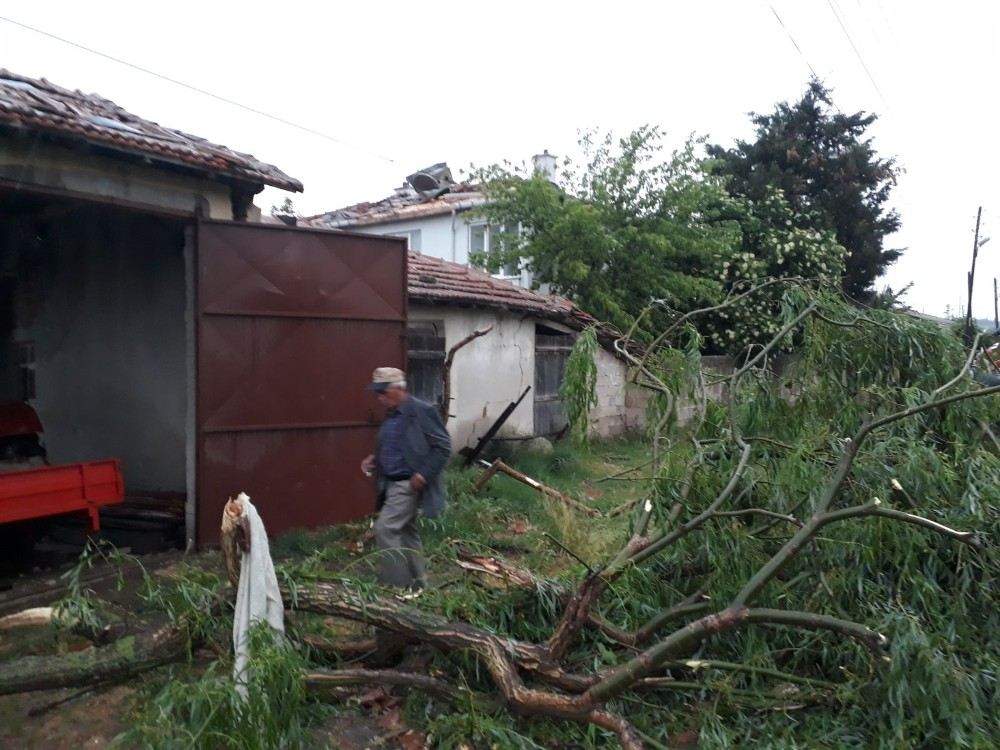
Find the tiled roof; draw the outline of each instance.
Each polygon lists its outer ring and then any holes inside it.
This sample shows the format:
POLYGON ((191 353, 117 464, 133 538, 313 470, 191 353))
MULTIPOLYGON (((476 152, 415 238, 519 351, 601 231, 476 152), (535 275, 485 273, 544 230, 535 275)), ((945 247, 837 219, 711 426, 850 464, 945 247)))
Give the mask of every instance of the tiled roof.
MULTIPOLYGON (((601 322, 569 300, 555 295, 547 295, 495 278, 480 270, 410 251, 408 265, 408 297, 411 302, 489 308, 517 312, 560 323, 577 330, 595 325, 602 345, 613 352, 613 342, 623 337, 621 333, 612 326, 601 322)), ((638 347, 630 343, 630 351, 639 351, 638 347)))
POLYGON ((557 296, 545 295, 496 278, 480 270, 415 252, 409 252, 409 265, 408 290, 411 299, 471 306, 489 307, 540 314, 563 312, 573 304, 557 296))
POLYGON ((450 213, 480 206, 485 202, 485 198, 475 185, 468 183, 457 183, 446 187, 444 192, 429 195, 402 188, 393 195, 378 201, 360 203, 330 211, 304 220, 310 225, 327 228, 343 228, 387 223, 450 213))
POLYGON ((112 102, 99 96, 61 88, 44 79, 31 79, 0 69, 0 124, 46 133, 58 138, 84 142, 126 153, 144 156, 160 162, 172 164, 252 183, 261 183, 292 191, 302 191, 302 184, 275 167, 257 160, 251 155, 240 153, 198 137, 165 127, 133 115, 112 102))

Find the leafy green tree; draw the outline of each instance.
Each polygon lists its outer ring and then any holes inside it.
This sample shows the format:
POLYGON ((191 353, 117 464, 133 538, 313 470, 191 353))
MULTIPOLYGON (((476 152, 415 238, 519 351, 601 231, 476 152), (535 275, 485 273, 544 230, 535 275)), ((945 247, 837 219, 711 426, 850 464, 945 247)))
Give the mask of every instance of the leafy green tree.
MULTIPOLYGON (((522 260, 528 264, 536 282, 572 299, 589 312, 626 330, 634 326, 639 338, 650 338, 684 313, 718 303, 728 295, 748 290, 773 277, 836 281, 842 275, 844 252, 831 231, 811 229, 819 220, 792 208, 777 189, 769 188, 758 202, 729 195, 722 176, 710 174, 694 139, 663 160, 662 133, 646 125, 624 139, 584 137, 581 144, 588 159, 581 171, 565 163, 558 187, 542 175, 505 167, 491 167, 480 174, 488 200, 481 212, 497 227, 520 227, 520 231, 500 234, 501 241, 476 260, 488 268, 522 260)), ((769 338, 781 327, 782 287, 770 285, 704 321, 702 346, 710 351, 738 353, 769 338)))
POLYGON ((712 144, 707 151, 714 160, 712 172, 729 178, 728 187, 731 196, 758 201, 764 200, 771 188, 779 188, 796 214, 799 228, 835 232, 837 241, 848 250, 842 288, 852 299, 869 300, 875 280, 901 255, 901 250, 884 248, 885 238, 900 227, 899 215, 886 204, 900 170, 893 159, 880 159, 867 133, 877 116, 860 112, 846 115, 835 110, 827 89, 814 78, 799 101, 779 103, 771 114, 751 114, 757 132, 755 141, 738 141, 734 149, 712 144))
MULTIPOLYGON (((663 299, 671 309, 692 309, 719 298, 723 286, 712 270, 715 256, 728 253, 738 240, 738 227, 731 222, 717 221, 728 198, 722 180, 706 174, 693 141, 665 160, 661 159, 662 135, 657 128, 646 126, 619 140, 609 135, 598 141, 586 134, 581 142, 587 161, 579 173, 567 161, 558 187, 539 174, 529 174, 526 170, 492 167, 481 173, 488 202, 481 212, 494 226, 521 227, 520 233, 506 233, 480 262, 488 266, 524 259, 538 284, 548 285, 553 292, 568 296, 597 317, 627 328, 651 301, 663 299)), ((647 332, 658 328, 656 319, 645 322, 647 332)))

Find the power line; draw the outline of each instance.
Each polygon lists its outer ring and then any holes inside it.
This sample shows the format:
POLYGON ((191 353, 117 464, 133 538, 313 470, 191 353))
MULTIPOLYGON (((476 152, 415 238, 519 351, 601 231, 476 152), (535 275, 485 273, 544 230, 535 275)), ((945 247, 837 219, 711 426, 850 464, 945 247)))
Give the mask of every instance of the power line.
POLYGON ((834 4, 833 0, 826 0, 829 6, 838 23, 854 52, 858 60, 886 108, 889 109, 889 105, 885 97, 859 51, 842 20, 834 4))
POLYGON ((332 142, 346 148, 364 152, 373 157, 394 164, 396 160, 368 148, 351 143, 337 137, 242 103, 163 74, 46 31, 1 15, 0 20, 86 52, 100 57, 172 84, 211 98, 246 111, 332 142))
POLYGON ((789 30, 786 26, 772 3, 769 2, 769 6, 773 14, 795 48, 809 69, 813 77, 818 80, 820 79, 815 70, 789 30))

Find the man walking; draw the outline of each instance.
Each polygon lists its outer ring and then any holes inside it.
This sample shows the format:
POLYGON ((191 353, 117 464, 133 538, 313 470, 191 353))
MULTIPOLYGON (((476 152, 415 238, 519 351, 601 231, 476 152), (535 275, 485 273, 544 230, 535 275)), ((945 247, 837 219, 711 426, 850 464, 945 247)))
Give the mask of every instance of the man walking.
POLYGON ((422 547, 416 523, 419 511, 428 517, 436 517, 444 508, 446 499, 443 470, 450 456, 451 441, 437 408, 408 394, 404 374, 400 369, 383 367, 375 370, 369 389, 376 392, 379 402, 388 411, 378 433, 375 452, 364 459, 360 467, 367 476, 376 475, 378 495, 377 506, 379 512, 375 525, 376 546, 381 550, 379 579, 381 583, 415 591, 426 585, 422 547))

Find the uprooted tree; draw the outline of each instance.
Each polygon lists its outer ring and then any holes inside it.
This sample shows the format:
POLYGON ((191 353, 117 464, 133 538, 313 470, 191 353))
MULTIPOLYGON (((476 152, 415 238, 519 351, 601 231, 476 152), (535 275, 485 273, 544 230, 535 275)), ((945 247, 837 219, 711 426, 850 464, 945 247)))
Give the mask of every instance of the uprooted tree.
MULTIPOLYGON (((623 338, 618 349, 632 364, 637 384, 653 392, 649 493, 635 504, 617 552, 602 562, 581 560, 576 577, 551 582, 496 558, 466 561, 465 568, 505 579, 509 587, 488 589, 489 607, 464 606, 443 589, 409 604, 355 579, 317 580, 304 565, 284 577, 288 609, 351 620, 429 647, 437 654, 430 674, 385 665, 370 643, 307 636, 314 658, 334 659, 339 669, 301 665, 304 688, 316 695, 337 695, 351 685, 400 685, 468 713, 546 718, 593 729, 579 735, 596 748, 608 732, 625 748, 661 747, 668 728, 697 726, 707 747, 730 726, 756 726, 780 746, 793 746, 807 725, 804 715, 816 716, 831 747, 987 747, 996 730, 998 649, 992 639, 999 622, 996 560, 989 546, 997 531, 1000 446, 994 433, 1000 387, 979 387, 968 375, 975 358, 951 334, 923 322, 881 311, 860 311, 831 294, 793 282, 765 282, 737 289, 712 309, 678 315, 641 354, 623 338), (748 350, 729 374, 708 375, 699 368, 699 318, 738 304, 776 284, 781 286, 783 319, 771 341, 748 350), (676 403, 683 398, 698 405, 694 417, 681 424, 676 403), (799 351, 791 365, 776 356, 793 339, 799 351), (709 388, 722 385, 727 395, 723 402, 708 399, 709 388)), ((21 659, 0 669, 0 693, 112 681, 183 655, 194 631, 188 618, 203 617, 174 607, 178 617, 159 631, 80 655, 21 659)))

